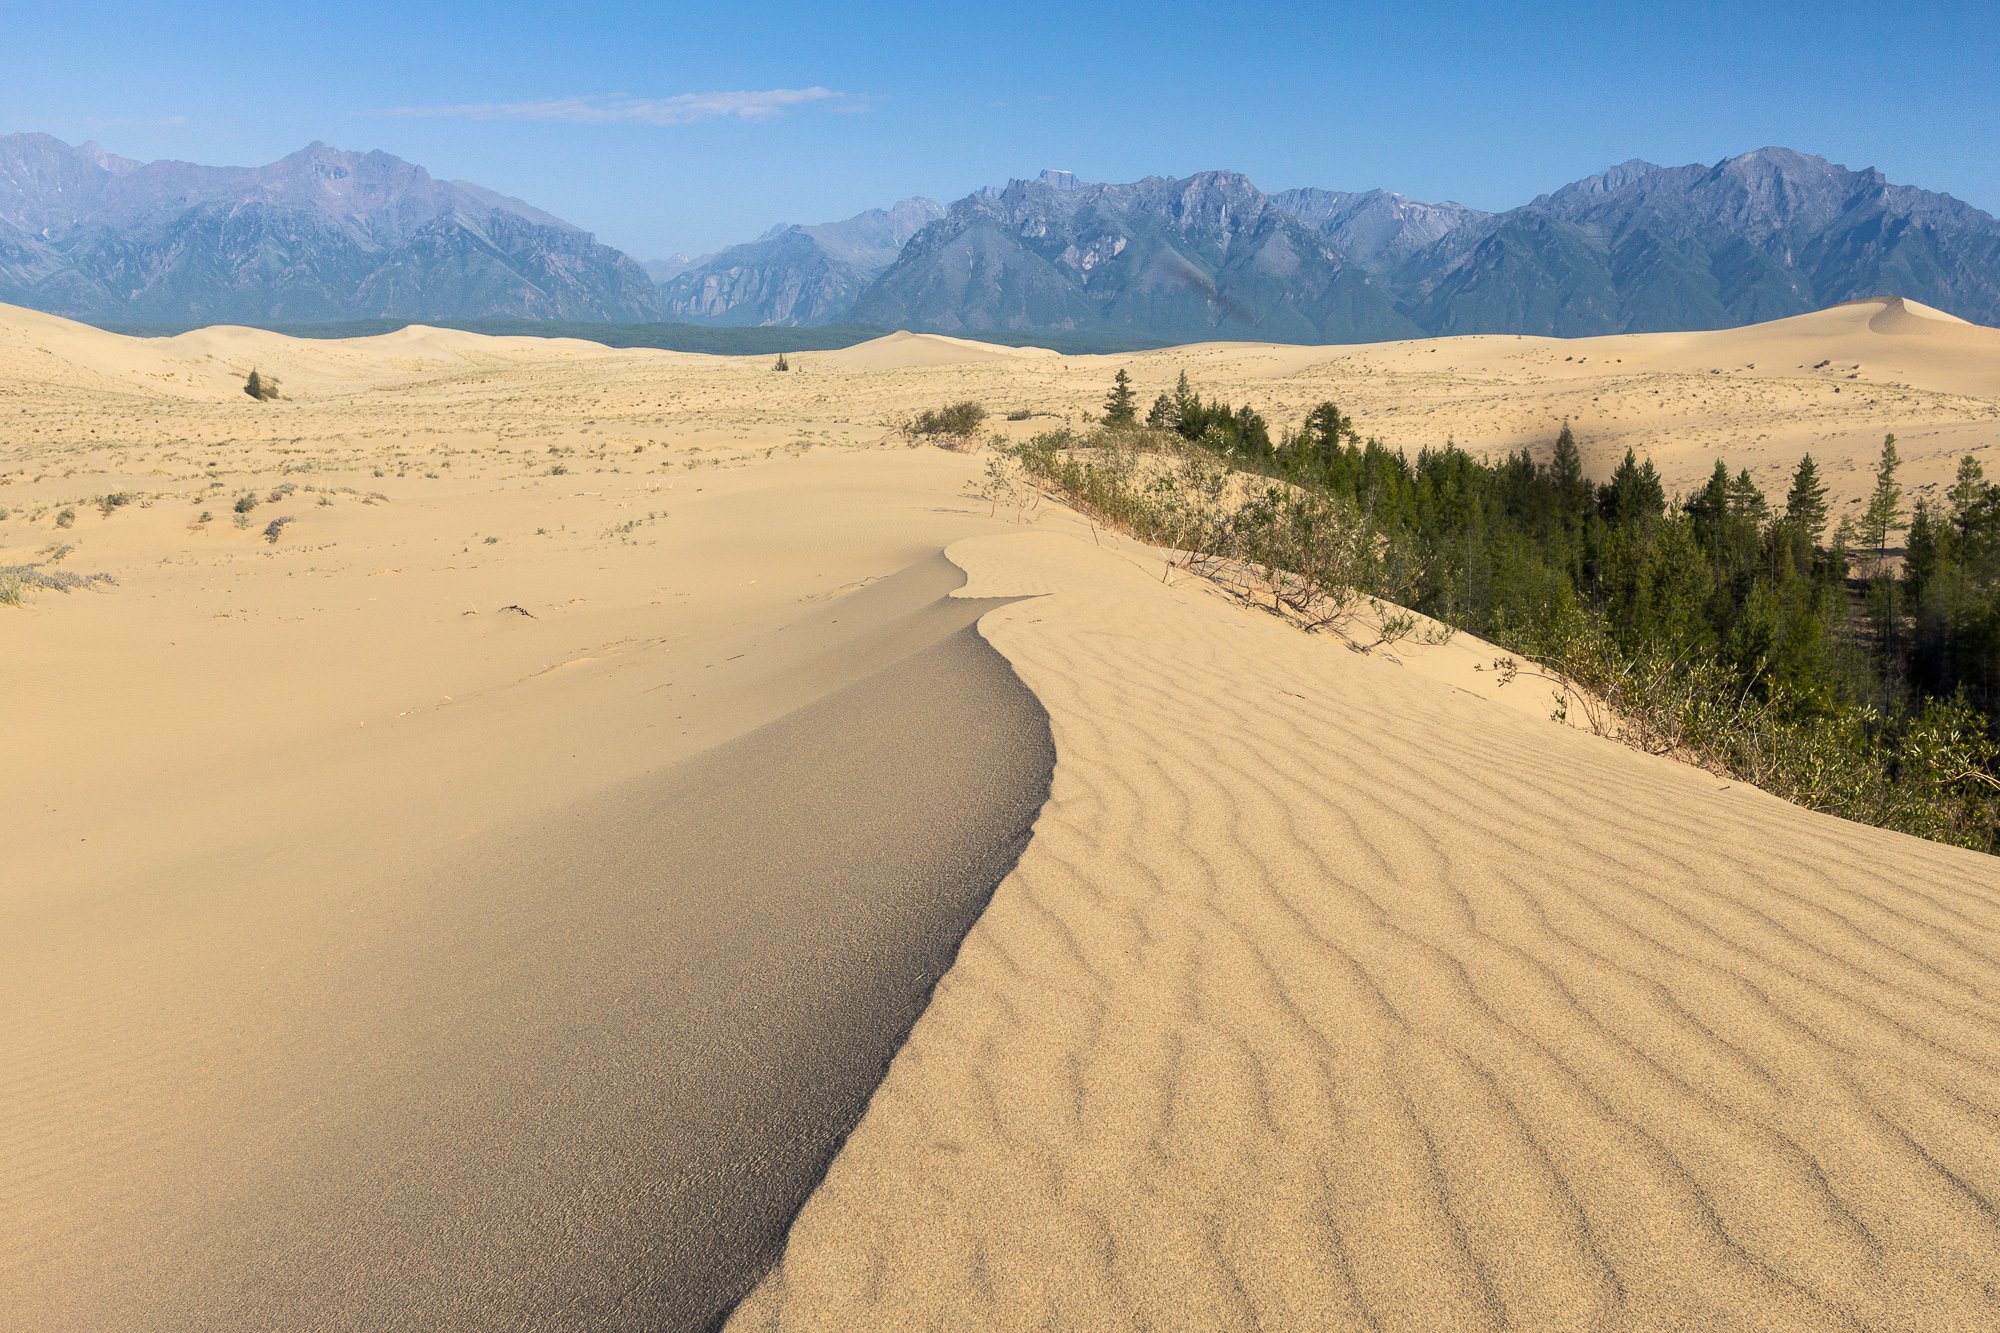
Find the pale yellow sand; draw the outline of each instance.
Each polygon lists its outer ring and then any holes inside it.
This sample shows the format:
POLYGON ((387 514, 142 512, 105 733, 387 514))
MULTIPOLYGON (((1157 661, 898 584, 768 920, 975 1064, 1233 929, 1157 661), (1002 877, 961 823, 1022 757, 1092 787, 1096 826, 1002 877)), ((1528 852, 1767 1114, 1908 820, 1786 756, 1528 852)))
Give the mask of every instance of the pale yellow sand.
POLYGON ((987 615, 983 629, 1051 710, 1059 758, 1055 786, 1024 861, 1001 888, 828 1178, 795 1225, 786 1263, 739 1312, 734 1328, 1043 1327, 1986 1329, 2000 1317, 2000 876, 1991 860, 1807 814, 1743 786, 1523 717, 1158 577, 1142 562, 1053 536, 980 538, 950 548, 978 591, 1049 594, 987 615))
MULTIPOLYGON (((741 1311, 745 1326, 1178 1326, 1986 1328, 2000 1321, 2000 881, 1992 861, 1805 814, 1749 790, 1552 725, 1545 687, 1496 687, 1476 640, 1367 656, 1294 631, 1047 505, 1018 516, 976 495, 984 459, 904 447, 895 426, 922 409, 972 397, 1014 435, 1082 420, 1123 365, 1148 399, 1185 367, 1199 389, 1290 419, 1330 395, 1391 444, 1545 445, 1567 415, 1600 474, 1633 443, 1684 487, 1724 456, 1775 490, 1806 447, 1852 504, 1886 430, 1897 432, 1917 494, 2000 441, 2000 333, 1880 301, 1746 330, 1572 342, 1483 337, 1360 348, 1216 346, 1087 359, 904 335, 840 353, 734 360, 423 331, 331 344, 234 329, 135 341, 12 310, 0 324, 0 561, 115 574, 118 586, 0 606, 9 831, 0 902, 0 1289, 21 1293, 0 1324, 102 1326, 91 1312, 145 1310, 164 1255, 199 1253, 208 1219, 284 1208, 282 1161, 323 1126, 383 1123, 312 1112, 325 1011, 396 1022, 411 986, 346 984, 415 920, 406 887, 774 720, 887 661, 798 637, 833 632, 842 598, 948 548, 978 595, 1050 594, 987 614, 981 628, 1050 712, 1058 768, 1036 834, 793 1234, 787 1263, 741 1311), (254 364, 288 396, 257 405, 239 389, 254 364), (229 1187, 205 1194, 200 1162, 229 1159, 229 1187)), ((517 958, 474 952, 451 966, 525 1005, 517 958)))

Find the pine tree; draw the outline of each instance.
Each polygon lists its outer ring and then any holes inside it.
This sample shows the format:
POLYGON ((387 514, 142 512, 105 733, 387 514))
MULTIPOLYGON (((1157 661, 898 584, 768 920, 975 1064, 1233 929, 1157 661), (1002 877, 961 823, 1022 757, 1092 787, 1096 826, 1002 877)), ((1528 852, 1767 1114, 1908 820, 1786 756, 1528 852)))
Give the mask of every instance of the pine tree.
POLYGON ((1107 396, 1103 421, 1108 426, 1130 426, 1136 423, 1136 398, 1129 375, 1124 369, 1120 369, 1115 376, 1113 388, 1107 396))
POLYGON ((786 355, 781 352, 778 356, 775 364, 773 368, 775 372, 786 372, 790 370, 790 364, 786 355))
POLYGON ((1984 480, 1983 468, 1976 458, 1969 454, 1962 457, 1959 463, 1954 483, 1947 495, 1952 515, 1961 535, 1965 535, 1974 512, 1990 488, 1984 480))
POLYGON ((1617 526, 1629 526, 1661 518, 1665 508, 1664 489, 1650 460, 1640 464, 1633 449, 1628 448, 1610 483, 1600 491, 1600 508, 1605 521, 1617 526))
POLYGON ((1589 485, 1584 477, 1579 450, 1569 423, 1565 420, 1555 444, 1549 468, 1550 476, 1561 498, 1565 513, 1570 516, 1580 515, 1589 498, 1589 485))
POLYGON ((259 371, 253 368, 248 376, 245 387, 246 394, 254 399, 261 401, 265 399, 266 393, 259 371))
POLYGON ((1823 535, 1829 514, 1826 498, 1827 490, 1824 482, 1820 480, 1816 465, 1810 454, 1805 454, 1797 466, 1787 498, 1785 516, 1787 522, 1794 525, 1816 545, 1823 535))
POLYGON ((1146 425, 1150 428, 1158 430, 1172 430, 1178 428, 1179 416, 1174 398, 1162 391, 1156 398, 1146 417, 1146 425))
POLYGON ((1192 410, 1198 407, 1199 400, 1192 390, 1186 371, 1182 369, 1179 373, 1173 397, 1175 422, 1178 424, 1186 421, 1192 410))
POLYGON ((1896 450, 1894 434, 1886 436, 1878 466, 1876 484, 1864 514, 1861 531, 1865 543, 1875 549, 1877 566, 1885 557, 1889 533, 1904 526, 1901 505, 1902 491, 1895 475, 1901 460, 1896 450))
POLYGON ((1718 458, 1704 488, 1686 500, 1685 510, 1694 523, 1696 532, 1712 550, 1719 548, 1723 526, 1729 513, 1729 494, 1731 482, 1725 463, 1718 458))
POLYGON ((1761 527, 1767 513, 1767 501, 1746 468, 1739 471, 1738 475, 1728 484, 1727 493, 1728 512, 1731 519, 1761 527))

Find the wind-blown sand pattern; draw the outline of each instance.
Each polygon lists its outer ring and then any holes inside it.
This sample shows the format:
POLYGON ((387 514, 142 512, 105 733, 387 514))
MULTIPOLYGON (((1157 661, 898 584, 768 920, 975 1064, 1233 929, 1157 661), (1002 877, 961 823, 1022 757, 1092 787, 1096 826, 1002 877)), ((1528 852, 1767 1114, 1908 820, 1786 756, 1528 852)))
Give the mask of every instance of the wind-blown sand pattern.
POLYGON ((1060 761, 1028 854, 998 892, 834 1168, 795 1225, 784 1265, 740 1311, 732 1327, 1837 1328, 1976 1329, 2000 1326, 2000 886, 1991 860, 1799 811, 1750 789, 1492 707, 1093 549, 1053 536, 969 540, 950 549, 978 593, 1049 593, 989 614, 981 627, 1049 708, 1060 761))
POLYGON ((0 562, 114 574, 117 585, 0 606, 9 839, 0 872, 0 1327, 703 1326, 785 1254, 734 1317, 755 1327, 1994 1328, 2000 1321, 2000 877, 1992 860, 1798 811, 1752 790, 1558 726, 1526 678, 1502 689, 1478 640, 1365 655, 1294 630, 1050 504, 1016 514, 976 494, 984 459, 903 445, 898 422, 958 398, 1039 415, 995 427, 1018 434, 1081 420, 1124 365, 1149 397, 1185 368, 1199 388, 1289 419, 1330 394, 1392 444, 1545 445, 1566 414, 1600 475, 1633 443, 1689 486, 1723 456, 1773 489, 1808 447, 1852 505, 1885 430, 1897 432, 1915 495, 2000 442, 2000 333, 1880 300, 1746 330, 1593 340, 1474 338, 1356 348, 1203 347, 1094 359, 912 336, 771 363, 425 331, 325 344, 230 328, 142 341, 0 309, 0 562), (243 396, 251 365, 284 382, 275 404, 243 396), (956 939, 1019 851, 941 982, 956 939))

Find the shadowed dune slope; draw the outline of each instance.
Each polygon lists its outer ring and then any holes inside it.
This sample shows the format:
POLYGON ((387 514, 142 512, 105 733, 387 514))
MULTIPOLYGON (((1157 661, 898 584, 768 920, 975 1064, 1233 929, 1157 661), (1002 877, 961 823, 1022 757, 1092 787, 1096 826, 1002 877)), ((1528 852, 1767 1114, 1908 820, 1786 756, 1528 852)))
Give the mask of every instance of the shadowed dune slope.
POLYGON ((1815 815, 1703 772, 1621 749, 1354 653, 1071 537, 979 537, 950 547, 978 593, 1053 593, 995 611, 981 627, 1048 707, 1060 762, 1034 840, 977 925, 847 1145, 792 1229, 784 1261, 737 1312, 732 1328, 1994 1329, 2000 1321, 2000 881, 1993 859, 1815 815))
POLYGON ((206 879, 43 915, 0 947, 0 1088, 7 1164, 0 1174, 0 1322, 10 1328, 596 1327, 697 1328, 712 1324, 759 1276, 991 891, 1024 847, 1054 764, 1044 714, 971 623, 1000 602, 946 597, 963 576, 937 557, 831 606, 792 675, 817 677, 824 697, 665 771, 569 805, 370 890, 206 879), (866 628, 835 643, 840 621, 866 628))

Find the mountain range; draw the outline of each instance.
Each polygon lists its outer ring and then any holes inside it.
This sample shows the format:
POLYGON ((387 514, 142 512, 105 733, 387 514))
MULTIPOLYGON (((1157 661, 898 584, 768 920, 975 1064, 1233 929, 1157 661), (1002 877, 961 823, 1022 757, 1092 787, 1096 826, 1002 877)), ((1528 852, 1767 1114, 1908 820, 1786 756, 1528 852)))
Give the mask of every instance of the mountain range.
MULTIPOLYGON (((1877 170, 1854 171, 1802 153, 1772 147, 1703 166, 1662 167, 1634 160, 1499 214, 1390 193, 1295 189, 1267 195, 1239 173, 1211 172, 1118 185, 1085 183, 1061 172, 973 193, 918 232, 845 310, 828 300, 826 318, 952 333, 1121 330, 1166 339, 1232 338, 1337 342, 1484 332, 1573 336, 1725 327, 1783 317, 1871 295, 1900 294, 1980 323, 2000 324, 2000 220, 1948 195, 1890 183, 1877 170)), ((736 319, 728 308, 684 313, 694 319, 736 319)), ((782 287, 786 274, 767 269, 763 281, 782 287)), ((699 281, 700 265, 676 281, 699 281)))
POLYGON ((495 316, 613 322, 661 319, 665 310, 657 286, 633 260, 566 222, 523 202, 468 183, 436 180, 420 167, 382 152, 347 152, 317 143, 263 168, 213 167, 170 161, 142 163, 38 134, 0 135, 0 300, 86 320, 138 322, 305 322, 365 317, 439 319, 495 316))
POLYGON ((1105 185, 1058 171, 979 190, 947 206, 916 196, 833 223, 782 226, 715 254, 639 263, 546 211, 468 182, 445 181, 386 153, 351 153, 317 144, 262 168, 136 162, 34 133, 0 136, 0 301, 108 323, 316 322, 376 318, 639 323, 666 319, 720 327, 848 324, 978 335, 1091 334, 1162 342, 1221 338, 1337 342, 1482 332, 1577 335, 1723 327, 1791 315, 1870 295, 1901 294, 1979 323, 2000 324, 2000 220, 1959 200, 1778 147, 1702 165, 1665 167, 1634 160, 1499 213, 1387 192, 1304 188, 1268 193, 1233 171, 1105 185))

